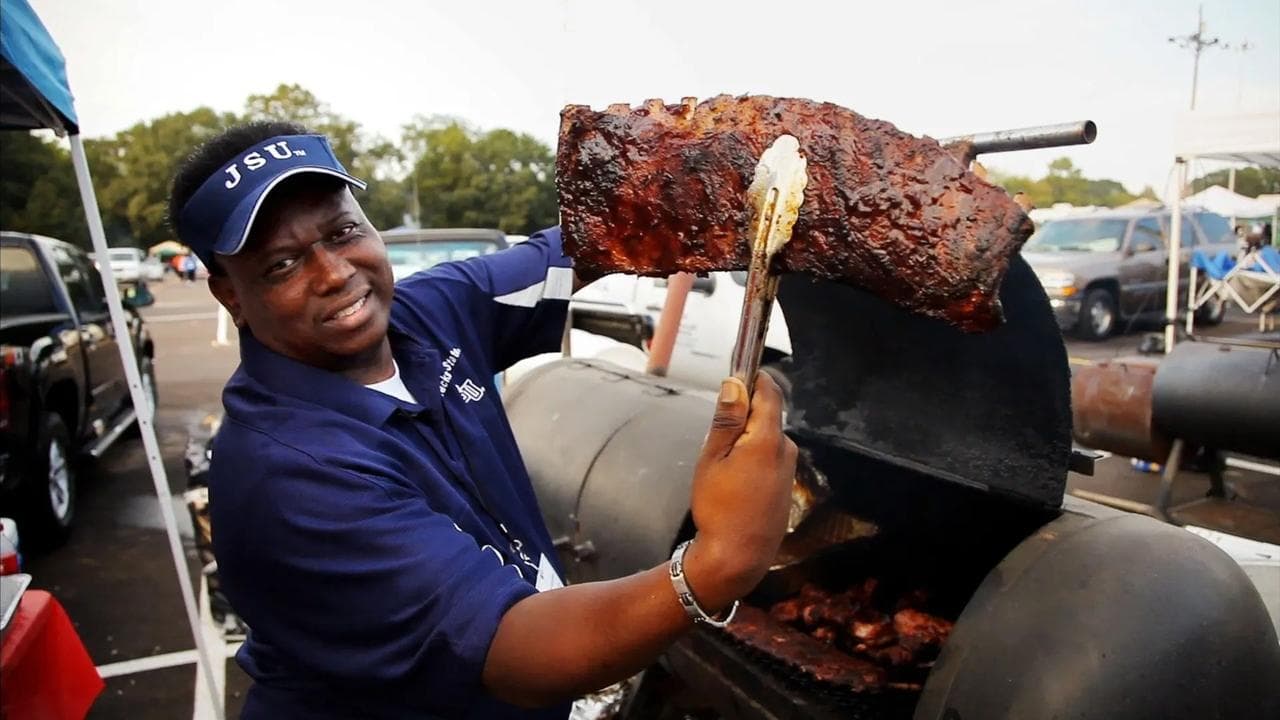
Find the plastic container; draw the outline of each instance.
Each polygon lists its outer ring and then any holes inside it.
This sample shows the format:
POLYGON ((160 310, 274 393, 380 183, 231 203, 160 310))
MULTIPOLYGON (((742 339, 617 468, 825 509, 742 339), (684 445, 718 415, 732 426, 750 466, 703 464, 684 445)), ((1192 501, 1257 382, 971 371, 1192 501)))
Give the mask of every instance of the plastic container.
POLYGON ((16 522, 9 518, 0 518, 0 575, 15 574, 21 572, 21 556, 19 550, 19 537, 16 522))
POLYGON ((1131 458, 1131 467, 1137 471, 1147 473, 1158 474, 1162 472, 1162 464, 1136 458, 1131 458))

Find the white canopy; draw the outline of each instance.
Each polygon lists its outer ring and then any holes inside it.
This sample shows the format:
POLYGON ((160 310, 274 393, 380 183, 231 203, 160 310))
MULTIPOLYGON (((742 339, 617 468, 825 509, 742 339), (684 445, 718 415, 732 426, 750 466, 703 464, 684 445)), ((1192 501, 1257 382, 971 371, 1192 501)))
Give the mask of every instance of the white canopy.
MULTIPOLYGON (((1204 159, 1280 168, 1280 113, 1248 113, 1221 115, 1194 112, 1185 114, 1176 122, 1174 151, 1177 171, 1172 203, 1172 212, 1175 217, 1181 215, 1183 200, 1181 192, 1186 183, 1187 164, 1197 159, 1204 159)), ((1166 352, 1172 351, 1175 339, 1175 319, 1177 311, 1179 270, 1181 257, 1181 223, 1176 222, 1171 224, 1167 279, 1165 344, 1166 352)), ((1280 215, 1280 209, 1271 207, 1273 216, 1280 215)))
POLYGON ((1225 217, 1244 218, 1270 218, 1280 206, 1280 202, 1251 198, 1231 191, 1219 185, 1214 185, 1184 199, 1186 205, 1201 208, 1225 217))
POLYGON ((1236 162, 1268 167, 1280 167, 1280 113, 1252 113, 1221 115, 1191 112, 1180 117, 1175 128, 1175 155, 1181 157, 1236 162))

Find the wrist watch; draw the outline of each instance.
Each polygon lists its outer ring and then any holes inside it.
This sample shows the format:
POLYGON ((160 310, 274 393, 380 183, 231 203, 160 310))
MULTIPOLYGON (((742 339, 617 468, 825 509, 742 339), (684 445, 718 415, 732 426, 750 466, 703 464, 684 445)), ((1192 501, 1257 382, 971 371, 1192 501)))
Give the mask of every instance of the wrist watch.
POLYGON ((719 628, 725 627, 732 621, 740 602, 735 600, 728 610, 723 619, 717 619, 706 613, 696 600, 687 582, 684 572, 684 556, 689 546, 691 541, 686 541, 678 546, 673 553, 669 565, 669 574, 679 602, 687 614, 692 618, 695 623, 708 625, 719 628))

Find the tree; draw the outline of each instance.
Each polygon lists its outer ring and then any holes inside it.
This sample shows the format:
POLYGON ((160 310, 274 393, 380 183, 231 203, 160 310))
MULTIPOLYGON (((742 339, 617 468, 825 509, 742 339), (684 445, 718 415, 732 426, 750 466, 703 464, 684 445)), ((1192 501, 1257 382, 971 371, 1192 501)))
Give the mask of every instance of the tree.
MULTIPOLYGON (((1245 167, 1237 170, 1234 191, 1242 195, 1255 198, 1261 194, 1271 194, 1280 193, 1280 168, 1245 167)), ((1229 170, 1219 170, 1207 174, 1192 181, 1193 192, 1198 192, 1212 185, 1219 185, 1227 188, 1229 184, 1229 170)))
POLYGON ((403 158, 396 145, 382 138, 367 138, 359 124, 336 113, 310 91, 296 84, 280 84, 271 94, 251 95, 245 102, 245 120, 271 120, 297 122, 311 131, 327 136, 339 161, 355 176, 367 182, 368 188, 358 198, 367 217, 376 228, 384 229, 401 225, 408 202, 406 188, 401 179, 403 158))
POLYGON ((495 227, 509 233, 528 233, 555 224, 558 213, 554 185, 554 157, 550 149, 531 136, 506 130, 477 131, 454 118, 418 118, 404 129, 404 146, 416 158, 410 183, 416 185, 423 226, 430 227, 495 227))
MULTIPOLYGON (((270 93, 248 97, 243 117, 203 107, 138 123, 112 137, 85 140, 85 146, 109 244, 146 247, 174 236, 167 215, 170 186, 177 164, 200 143, 234 123, 249 119, 290 120, 330 137, 336 156, 353 174, 369 182, 367 190, 357 195, 370 221, 380 230, 400 225, 411 207, 428 226, 488 226, 523 234, 555 223, 557 217, 552 151, 531 137, 500 129, 481 133, 452 118, 421 118, 405 127, 400 143, 363 133, 359 124, 333 112, 311 92, 297 85, 281 85, 270 93)), ((10 133, 3 140, 3 172, 0 176, 0 224, 3 228, 52 235, 89 248, 90 244, 68 151, 60 144, 29 133, 10 133)))
POLYGON ((298 85, 281 84, 271 94, 251 95, 246 101, 244 119, 248 121, 261 120, 287 121, 300 123, 311 131, 328 136, 336 156, 346 168, 353 169, 357 156, 364 150, 359 125, 331 111, 328 105, 320 101, 314 94, 298 85))
POLYGON ((102 145, 100 162, 104 173, 111 174, 112 180, 102 191, 101 204, 124 213, 138 246, 146 247, 173 237, 168 216, 168 203, 171 183, 179 161, 200 143, 234 123, 236 116, 202 107, 190 112, 169 114, 148 122, 139 123, 119 133, 111 143, 102 145))
POLYGON ((6 230, 44 234, 80 244, 87 245, 87 233, 83 214, 79 206, 74 176, 67 151, 34 133, 6 133, 3 139, 3 171, 0 175, 0 227, 6 230))
MULTIPOLYGON (((1055 203, 1064 202, 1080 206, 1088 205, 1113 207, 1125 204, 1135 199, 1119 182, 1107 179, 1093 180, 1084 177, 1082 172, 1068 157, 1062 157, 1050 162, 1046 176, 1037 180, 1022 176, 1004 175, 995 171, 991 172, 992 181, 1011 193, 1024 192, 1036 207, 1049 207, 1055 203)), ((1148 194, 1154 199, 1154 194, 1149 187, 1144 189, 1144 196, 1148 194)))

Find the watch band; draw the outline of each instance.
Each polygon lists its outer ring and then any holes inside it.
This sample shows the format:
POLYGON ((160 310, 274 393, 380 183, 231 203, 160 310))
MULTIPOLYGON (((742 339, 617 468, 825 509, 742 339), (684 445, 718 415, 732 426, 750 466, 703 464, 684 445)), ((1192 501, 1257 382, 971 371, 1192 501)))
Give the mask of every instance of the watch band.
POLYGON ((672 554, 669 567, 669 574, 679 602, 686 612, 696 623, 708 625, 719 628, 725 627, 732 621, 740 602, 735 600, 728 610, 723 620, 719 620, 706 613, 697 602, 688 584, 684 574, 684 556, 689 546, 691 541, 686 541, 678 546, 672 554))

